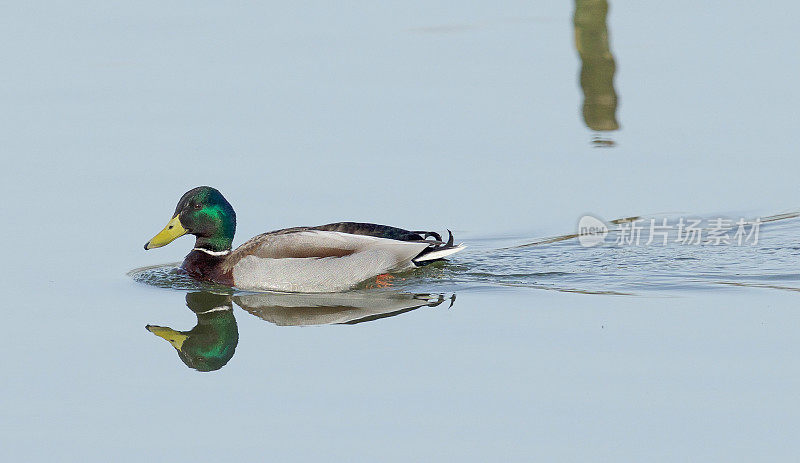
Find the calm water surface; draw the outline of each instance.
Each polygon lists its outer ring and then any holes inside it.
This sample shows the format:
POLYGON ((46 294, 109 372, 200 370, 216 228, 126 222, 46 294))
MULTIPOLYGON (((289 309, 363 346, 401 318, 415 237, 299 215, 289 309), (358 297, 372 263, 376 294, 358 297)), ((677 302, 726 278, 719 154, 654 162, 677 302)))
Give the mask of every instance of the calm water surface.
POLYGON ((156 3, 26 3, 7 8, 0 21, 6 69, 0 89, 5 270, 4 380, 0 384, 0 445, 6 458, 23 461, 173 461, 177 459, 259 461, 792 461, 798 453, 800 366, 798 164, 796 136, 800 61, 797 3, 702 5, 694 3, 576 1, 550 5, 515 2, 470 6, 455 2, 413 2, 395 5, 156 3), (450 261, 396 276, 386 287, 370 280, 349 293, 313 295, 244 292, 197 284, 173 272, 191 244, 187 238, 146 253, 140 247, 164 225, 182 192, 201 184, 216 186, 231 200, 239 220, 235 245, 264 230, 345 220, 369 221, 416 229, 450 229, 470 247, 450 261), (763 218, 758 243, 741 246, 683 245, 618 246, 615 226, 601 246, 583 248, 573 234, 585 214, 603 218, 763 218))

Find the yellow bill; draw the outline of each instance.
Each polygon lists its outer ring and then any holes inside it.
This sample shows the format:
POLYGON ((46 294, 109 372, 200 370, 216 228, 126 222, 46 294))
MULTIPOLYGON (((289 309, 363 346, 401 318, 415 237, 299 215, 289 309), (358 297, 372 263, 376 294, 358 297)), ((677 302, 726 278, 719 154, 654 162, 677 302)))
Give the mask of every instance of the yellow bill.
POLYGON ((152 333, 168 341, 175 348, 180 351, 183 344, 188 337, 188 335, 179 332, 167 327, 156 326, 152 325, 149 325, 145 328, 152 333))
POLYGON ((187 233, 187 230, 182 225, 179 219, 179 215, 177 215, 171 219, 165 228, 144 245, 144 249, 147 250, 164 246, 175 240, 177 238, 187 233))

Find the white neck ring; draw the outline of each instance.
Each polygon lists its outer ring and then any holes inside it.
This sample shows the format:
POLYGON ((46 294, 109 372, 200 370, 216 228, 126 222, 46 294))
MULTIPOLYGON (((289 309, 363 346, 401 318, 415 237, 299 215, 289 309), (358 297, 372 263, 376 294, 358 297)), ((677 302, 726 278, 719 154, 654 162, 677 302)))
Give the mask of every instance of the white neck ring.
POLYGON ((222 251, 214 251, 199 247, 196 247, 192 250, 200 251, 213 256, 223 256, 228 254, 232 251, 228 250, 222 251))

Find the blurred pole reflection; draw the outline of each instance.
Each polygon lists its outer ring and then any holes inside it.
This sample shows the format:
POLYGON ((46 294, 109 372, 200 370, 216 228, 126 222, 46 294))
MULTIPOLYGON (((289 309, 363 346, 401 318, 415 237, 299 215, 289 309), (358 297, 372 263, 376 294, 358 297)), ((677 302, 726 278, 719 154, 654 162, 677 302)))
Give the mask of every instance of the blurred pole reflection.
MULTIPOLYGON (((584 96, 582 112, 586 126, 595 131, 613 131, 620 128, 616 118, 617 98, 613 83, 616 66, 610 48, 606 19, 609 6, 607 0, 576 0, 574 17, 575 43, 581 62, 580 83, 584 96)), ((614 146, 613 140, 603 139, 598 135, 594 143, 603 146, 614 146)))

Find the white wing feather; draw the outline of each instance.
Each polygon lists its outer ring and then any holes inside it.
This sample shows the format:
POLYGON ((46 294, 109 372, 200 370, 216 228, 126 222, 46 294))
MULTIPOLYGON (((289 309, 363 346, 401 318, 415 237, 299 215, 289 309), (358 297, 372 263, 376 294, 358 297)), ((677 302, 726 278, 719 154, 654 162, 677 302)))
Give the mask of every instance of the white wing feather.
POLYGON ((306 230, 290 233, 264 236, 257 248, 250 247, 248 254, 237 261, 232 268, 234 282, 240 289, 257 290, 271 290, 297 292, 332 292, 346 290, 367 279, 385 273, 413 267, 411 260, 427 247, 426 243, 411 242, 337 232, 314 230, 306 230), (319 250, 319 255, 329 257, 280 257, 284 255, 314 256, 314 250, 319 250), (330 256, 331 250, 340 250, 343 256, 330 256))

